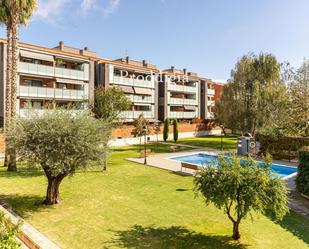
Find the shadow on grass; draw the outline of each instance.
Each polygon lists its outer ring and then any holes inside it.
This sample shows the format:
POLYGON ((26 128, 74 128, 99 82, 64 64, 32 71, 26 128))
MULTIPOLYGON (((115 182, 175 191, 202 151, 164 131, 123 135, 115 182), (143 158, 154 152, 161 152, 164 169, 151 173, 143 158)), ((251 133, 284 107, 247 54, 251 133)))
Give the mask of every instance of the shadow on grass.
POLYGON ((0 195, 0 203, 5 206, 6 206, 7 203, 14 211, 15 212, 22 217, 25 218, 29 217, 32 213, 39 212, 41 212, 45 210, 49 210, 53 208, 52 206, 48 206, 43 204, 44 198, 44 196, 32 195, 0 195))
POLYGON ((23 169, 18 168, 17 172, 7 172, 6 169, 0 171, 0 177, 9 178, 17 178, 15 177, 24 178, 35 177, 39 177, 44 175, 44 172, 42 170, 36 169, 29 169, 21 168, 23 169))
POLYGON ((292 233, 300 239, 304 241, 305 243, 309 244, 309 219, 306 218, 298 214, 291 210, 290 213, 285 216, 282 221, 277 221, 273 216, 269 215, 268 216, 271 220, 277 224, 278 224, 283 228, 292 233))
POLYGON ((150 249, 167 249, 171 248, 176 249, 209 249, 211 248, 216 249, 220 248, 225 249, 242 249, 246 248, 246 246, 233 241, 230 237, 226 236, 207 235, 200 233, 196 233, 187 229, 183 227, 174 226, 170 227, 143 227, 139 225, 134 225, 130 230, 124 231, 116 231, 116 237, 118 238, 106 243, 109 244, 102 248, 116 247, 127 248, 150 249))

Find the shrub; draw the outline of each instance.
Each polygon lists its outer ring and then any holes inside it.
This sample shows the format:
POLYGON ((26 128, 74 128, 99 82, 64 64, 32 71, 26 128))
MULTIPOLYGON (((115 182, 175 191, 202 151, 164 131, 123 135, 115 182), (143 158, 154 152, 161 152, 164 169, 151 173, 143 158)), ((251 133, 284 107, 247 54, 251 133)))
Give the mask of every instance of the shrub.
POLYGON ((178 123, 177 119, 174 119, 173 126, 173 134, 174 142, 176 143, 178 140, 178 123))
POLYGON ((265 135, 260 134, 256 136, 257 139, 260 143, 260 150, 262 154, 269 153, 276 159, 290 159, 297 158, 298 156, 298 152, 301 148, 305 146, 309 146, 309 139, 304 137, 287 137, 283 136, 265 135))
POLYGON ((297 190, 302 193, 308 196, 309 196, 309 146, 302 148, 299 153, 299 163, 298 172, 296 180, 297 190))
POLYGON ((11 222, 5 221, 4 213, 0 212, 0 248, 3 249, 17 249, 21 248, 21 245, 16 239, 19 233, 19 226, 21 225, 20 223, 17 225, 13 225, 11 222))
POLYGON ((169 133, 169 126, 170 122, 168 118, 166 118, 164 122, 163 134, 163 138, 165 142, 167 141, 169 133))

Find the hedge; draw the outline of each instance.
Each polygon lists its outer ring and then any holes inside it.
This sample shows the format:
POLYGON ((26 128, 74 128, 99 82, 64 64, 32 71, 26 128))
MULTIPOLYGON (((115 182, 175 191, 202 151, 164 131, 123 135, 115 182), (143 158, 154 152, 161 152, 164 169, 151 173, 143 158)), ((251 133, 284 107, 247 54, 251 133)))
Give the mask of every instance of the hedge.
POLYGON ((166 142, 168 138, 169 132, 169 126, 170 122, 168 118, 166 118, 164 122, 163 133, 163 140, 166 142))
POLYGON ((299 151, 302 147, 309 146, 309 138, 303 137, 295 137, 275 136, 271 136, 258 134, 256 138, 260 143, 260 149, 261 153, 265 154, 266 153, 270 153, 273 157, 275 159, 296 159, 298 156, 299 151))
POLYGON ((302 193, 308 196, 309 196, 309 146, 302 148, 299 153, 299 165, 298 172, 297 176, 296 181, 297 190, 302 193))

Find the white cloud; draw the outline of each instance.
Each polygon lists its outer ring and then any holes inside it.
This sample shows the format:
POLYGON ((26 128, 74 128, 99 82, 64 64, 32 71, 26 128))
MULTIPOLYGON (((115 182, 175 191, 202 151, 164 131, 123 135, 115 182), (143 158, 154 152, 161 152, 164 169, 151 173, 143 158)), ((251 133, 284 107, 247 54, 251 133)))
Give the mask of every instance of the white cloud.
POLYGON ((95 8, 97 4, 97 0, 82 0, 80 7, 80 13, 84 15, 86 15, 88 12, 89 11, 94 8, 95 8))
POLYGON ((108 16, 112 14, 117 11, 117 8, 118 10, 120 4, 120 0, 108 0, 107 6, 103 8, 103 12, 105 16, 108 16))
POLYGON ((57 16, 61 15, 64 9, 66 4, 70 2, 70 0, 39 0, 38 3, 38 8, 35 12, 34 15, 34 20, 37 19, 41 19, 45 20, 49 22, 53 22, 53 18, 54 18, 57 16))

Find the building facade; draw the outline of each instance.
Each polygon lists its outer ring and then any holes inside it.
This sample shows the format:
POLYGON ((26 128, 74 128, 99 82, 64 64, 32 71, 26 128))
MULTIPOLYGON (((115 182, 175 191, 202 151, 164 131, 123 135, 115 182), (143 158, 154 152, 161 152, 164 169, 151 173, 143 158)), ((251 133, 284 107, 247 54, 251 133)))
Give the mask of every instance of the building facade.
MULTIPOLYGON (((87 109, 94 99, 94 88, 101 86, 105 87, 116 86, 121 88, 132 103, 129 109, 122 113, 123 122, 130 123, 141 114, 151 122, 162 121, 166 118, 190 121, 195 118, 202 119, 210 119, 214 117, 215 98, 219 96, 214 82, 193 72, 189 72, 185 69, 181 70, 173 68, 160 71, 156 66, 145 61, 136 61, 128 57, 112 60, 98 58, 95 52, 91 52, 87 47, 80 49, 67 46, 60 41, 57 47, 47 48, 23 43, 19 43, 18 80, 17 89, 17 114, 23 117, 28 116, 34 111, 39 112, 45 112, 69 106, 79 110, 87 109)), ((4 124, 5 112, 6 52, 6 41, 0 38, 0 125, 4 124)))
POLYGON ((128 57, 123 58, 112 61, 108 60, 101 60, 97 62, 96 69, 97 71, 96 86, 101 86, 108 87, 112 86, 121 88, 132 103, 129 109, 121 114, 124 122, 131 122, 142 114, 149 120, 154 122, 158 119, 157 96, 158 87, 157 86, 156 74, 157 70, 155 65, 147 63, 146 61, 138 61, 132 60, 128 57))
MULTIPOLYGON (((23 117, 28 116, 34 111, 39 113, 67 107, 68 106, 75 109, 87 109, 88 103, 93 100, 94 86, 94 62, 89 59, 95 54, 84 49, 81 50, 68 47, 61 42, 58 46, 52 49, 21 43, 19 45, 18 77, 17 88, 17 97, 16 110, 18 115, 23 117)), ((3 39, 0 43, 1 72, 0 77, 0 118, 2 124, 5 117, 5 100, 6 64, 6 43, 3 39)))

